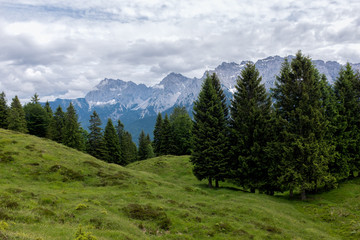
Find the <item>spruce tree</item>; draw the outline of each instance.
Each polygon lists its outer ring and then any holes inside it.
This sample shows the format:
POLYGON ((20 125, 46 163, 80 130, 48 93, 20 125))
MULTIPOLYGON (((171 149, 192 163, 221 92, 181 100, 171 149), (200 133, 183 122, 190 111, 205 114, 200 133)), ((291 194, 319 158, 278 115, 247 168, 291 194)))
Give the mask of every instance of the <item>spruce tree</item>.
POLYGON ((149 144, 145 134, 143 130, 142 130, 139 136, 138 151, 138 159, 140 160, 144 160, 148 158, 148 147, 147 145, 149 144))
POLYGON ((50 139, 59 143, 62 143, 63 141, 63 132, 65 124, 65 114, 62 109, 60 105, 59 105, 56 110, 53 117, 50 121, 50 122, 48 130, 48 135, 50 139))
POLYGON ((87 153, 99 159, 104 159, 105 155, 105 149, 104 138, 101 126, 101 120, 99 116, 95 110, 94 110, 93 114, 90 117, 89 123, 90 123, 89 127, 89 131, 90 131, 88 136, 87 143, 86 148, 87 146, 87 153))
POLYGON ((320 76, 312 63, 310 58, 303 56, 300 50, 290 64, 285 62, 277 79, 276 88, 273 90, 278 121, 283 123, 283 128, 280 134, 282 147, 280 148, 282 152, 280 161, 281 169, 280 183, 292 191, 295 188, 299 188, 301 193, 301 198, 306 200, 306 191, 311 191, 334 181, 334 177, 329 172, 328 166, 330 161, 332 161, 331 148, 325 140, 327 128, 327 124, 322 106, 322 96, 321 91, 320 76))
POLYGON ((198 97, 194 104, 194 117, 193 134, 194 142, 193 151, 191 157, 191 161, 193 165, 193 173, 199 180, 206 179, 208 180, 208 186, 211 187, 214 179, 217 186, 219 181, 221 181, 228 177, 229 165, 226 155, 227 151, 227 126, 221 96, 219 96, 213 83, 213 79, 209 76, 207 76, 203 83, 202 88, 198 97))
MULTIPOLYGON (((331 167, 336 170, 340 164, 341 168, 347 167, 348 175, 357 176, 360 169, 360 101, 360 97, 358 85, 360 81, 358 75, 356 75, 352 69, 351 65, 348 62, 344 68, 340 70, 339 76, 334 84, 334 88, 336 99, 338 103, 339 119, 337 126, 338 126, 338 131, 336 132, 337 138, 337 143, 336 148, 339 154, 340 162, 331 167)), ((347 177, 347 174, 342 174, 343 178, 347 177)))
POLYGON ((173 137, 173 133, 171 125, 167 113, 162 124, 161 136, 160 155, 162 155, 173 154, 174 150, 173 137))
POLYGON ((8 123, 9 107, 7 106, 7 102, 5 93, 3 91, 0 95, 0 128, 6 128, 8 127, 8 123))
POLYGON ((271 101, 266 91, 264 84, 260 84, 262 79, 254 64, 248 63, 238 78, 236 88, 230 109, 231 115, 231 141, 232 145, 231 150, 231 156, 235 169, 235 179, 239 184, 252 190, 252 193, 255 189, 268 190, 269 175, 268 170, 273 164, 265 153, 265 149, 269 140, 269 126, 271 101))
POLYGON ((180 155, 191 154, 192 142, 192 121, 188 113, 185 108, 186 107, 182 107, 176 106, 170 116, 170 121, 173 134, 173 147, 174 151, 173 154, 178 155, 180 155))
POLYGON ((106 153, 105 157, 105 161, 106 161, 110 163, 114 163, 122 165, 125 165, 125 163, 121 161, 121 153, 119 140, 115 127, 114 127, 111 119, 109 118, 106 125, 104 133, 104 138, 106 153))
POLYGON ((74 148, 81 151, 84 150, 85 145, 84 147, 83 143, 80 129, 80 125, 78 121, 78 117, 75 110, 74 106, 70 103, 65 114, 65 118, 63 132, 63 144, 69 147, 74 148))
POLYGON ((137 157, 137 149, 136 144, 132 141, 132 137, 130 133, 126 131, 125 131, 123 123, 119 120, 118 120, 116 128, 116 131, 119 139, 120 145, 121 158, 121 162, 125 165, 130 163, 136 161, 137 157))
POLYGON ((27 122, 27 126, 29 134, 35 135, 41 137, 46 137, 47 135, 48 128, 49 122, 49 118, 48 114, 44 108, 40 105, 39 101, 39 97, 36 93, 32 98, 32 101, 24 106, 25 117, 27 122))
POLYGON ((15 96, 12 100, 11 106, 9 111, 8 120, 8 129, 24 133, 27 133, 28 131, 26 123, 25 114, 24 110, 17 96, 15 96))
POLYGON ((161 145, 162 135, 161 137, 163 121, 161 113, 158 113, 154 129, 153 134, 154 134, 153 147, 154 151, 157 156, 161 155, 161 145))

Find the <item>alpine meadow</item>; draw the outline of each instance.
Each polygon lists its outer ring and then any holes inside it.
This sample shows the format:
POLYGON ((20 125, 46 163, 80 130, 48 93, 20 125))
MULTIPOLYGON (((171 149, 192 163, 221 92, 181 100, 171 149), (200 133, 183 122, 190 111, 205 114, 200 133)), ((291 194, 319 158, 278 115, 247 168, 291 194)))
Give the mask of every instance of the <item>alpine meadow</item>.
POLYGON ((223 90, 220 78, 214 73, 207 73, 190 115, 185 106, 176 106, 171 113, 158 113, 151 136, 142 129, 137 145, 119 118, 115 123, 110 117, 104 126, 98 113, 94 110, 89 119, 88 129, 82 128, 72 102, 64 112, 60 105, 53 110, 48 103, 41 103, 37 93, 23 107, 16 95, 9 106, 4 91, 0 96, 0 181, 0 239, 93 239, 333 239, 360 239, 360 210, 359 206, 360 186, 360 74, 347 63, 340 71, 334 83, 330 85, 325 75, 320 73, 310 59, 299 51, 293 59, 284 59, 274 87, 269 92, 262 83, 262 78, 254 63, 248 62, 237 79, 233 95, 229 97, 223 90))

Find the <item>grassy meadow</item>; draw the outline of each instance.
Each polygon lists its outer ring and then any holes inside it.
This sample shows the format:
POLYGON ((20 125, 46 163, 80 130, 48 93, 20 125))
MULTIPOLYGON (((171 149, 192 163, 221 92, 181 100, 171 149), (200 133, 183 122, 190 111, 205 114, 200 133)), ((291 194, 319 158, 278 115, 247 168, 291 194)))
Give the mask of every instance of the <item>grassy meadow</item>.
POLYGON ((208 189, 206 181, 200 182, 192 174, 188 156, 163 156, 131 164, 125 167, 106 163, 83 153, 48 140, 0 129, 0 240, 19 239, 24 240, 75 239, 76 232, 80 229, 98 239, 251 239, 360 239, 360 178, 340 184, 338 188, 328 192, 310 195, 308 201, 290 200, 286 193, 273 196, 242 191, 229 183, 221 183, 219 189, 208 189))

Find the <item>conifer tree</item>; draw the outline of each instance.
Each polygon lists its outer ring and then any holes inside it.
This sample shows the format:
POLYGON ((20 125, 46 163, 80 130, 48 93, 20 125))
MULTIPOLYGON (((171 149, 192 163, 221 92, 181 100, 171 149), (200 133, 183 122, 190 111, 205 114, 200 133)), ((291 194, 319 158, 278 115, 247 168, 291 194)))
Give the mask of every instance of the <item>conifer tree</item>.
POLYGON ((104 138, 101 126, 101 120, 99 116, 95 110, 94 110, 93 114, 90 117, 89 124, 90 122, 89 129, 90 133, 89 133, 87 141, 87 152, 91 155, 99 159, 104 159, 105 155, 105 149, 104 138))
POLYGON ((209 187, 212 187, 212 181, 215 180, 217 186, 219 181, 221 181, 228 177, 229 165, 228 159, 226 158, 227 148, 227 125, 224 112, 223 105, 221 98, 218 94, 214 85, 211 77, 208 75, 204 82, 198 98, 194 104, 194 117, 193 134, 194 142, 193 151, 191 157, 191 161, 193 165, 193 174, 200 180, 207 179, 209 187))
POLYGON ((144 160, 148 158, 148 149, 149 151, 148 145, 149 143, 147 138, 143 130, 142 130, 139 137, 138 150, 138 159, 140 160, 144 160))
MULTIPOLYGON (((337 144, 336 148, 340 156, 339 155, 340 162, 331 168, 336 170, 336 168, 340 165, 343 169, 345 165, 348 169, 348 175, 357 176, 360 170, 360 99, 358 85, 360 81, 358 75, 356 75, 352 69, 351 65, 348 62, 344 68, 340 70, 339 76, 334 84, 334 88, 337 102, 339 103, 338 106, 339 115, 338 130, 336 133, 337 137, 337 144)), ((343 173, 343 178, 347 177, 347 175, 343 173)))
POLYGON ((173 133, 171 125, 167 113, 162 124, 161 136, 160 155, 163 155, 172 154, 174 150, 173 145, 174 147, 173 140, 173 133))
POLYGON ((238 78, 234 98, 230 109, 231 113, 231 157, 235 167, 235 179, 242 186, 250 188, 253 192, 257 189, 262 189, 267 188, 269 177, 268 169, 273 165, 267 157, 265 153, 265 149, 269 140, 269 128, 271 102, 270 98, 266 92, 265 86, 261 82, 262 79, 254 64, 248 63, 238 78))
POLYGON ((15 96, 12 100, 11 106, 9 111, 8 120, 8 129, 24 133, 27 133, 28 131, 26 123, 25 114, 24 110, 17 96, 15 96))
POLYGON ((125 165, 130 163, 136 161, 137 157, 137 149, 136 144, 132 141, 132 137, 130 133, 126 131, 125 131, 123 123, 119 120, 118 120, 116 128, 116 131, 119 139, 120 145, 121 158, 121 162, 125 165))
POLYGON ((191 134, 192 126, 192 121, 188 113, 185 108, 186 107, 182 107, 176 106, 170 116, 170 121, 173 134, 173 150, 174 148, 173 154, 178 155, 180 155, 191 154, 192 140, 192 132, 191 134))
POLYGON ((158 157, 161 153, 161 145, 162 135, 161 137, 163 121, 161 113, 158 113, 154 129, 153 134, 154 134, 153 147, 155 153, 158 157))
POLYGON ((295 188, 299 188, 301 193, 301 198, 306 200, 306 191, 311 191, 319 187, 334 181, 334 179, 330 173, 328 167, 329 161, 332 161, 331 148, 324 139, 327 128, 327 123, 324 116, 324 110, 322 107, 322 98, 320 80, 320 76, 312 63, 310 58, 302 56, 300 50, 290 64, 285 62, 277 79, 276 88, 273 90, 276 110, 279 121, 283 123, 283 128, 280 134, 282 137, 281 142, 282 146, 281 163, 281 175, 279 179, 282 184, 292 191, 295 188))
POLYGON ((84 147, 83 143, 80 129, 80 125, 78 121, 78 117, 75 110, 74 106, 70 103, 65 114, 65 118, 63 132, 63 144, 69 147, 74 148, 81 151, 84 150, 85 145, 84 147))
POLYGON ((104 139, 106 152, 105 161, 109 162, 110 163, 114 163, 122 165, 125 165, 125 163, 121 161, 121 153, 119 139, 114 126, 113 125, 112 121, 109 117, 104 133, 104 139))
POLYGON ((63 132, 65 124, 65 114, 62 109, 60 105, 59 105, 56 110, 53 117, 50 121, 50 122, 48 130, 48 135, 50 139, 59 143, 62 143, 63 141, 63 132))
POLYGON ((4 92, 3 91, 0 95, 0 128, 6 128, 8 127, 8 123, 9 107, 7 105, 6 96, 4 92))
POLYGON ((29 134, 35 135, 41 137, 46 137, 47 135, 48 128, 49 122, 49 118, 48 114, 44 108, 40 105, 39 101, 39 97, 35 92, 35 94, 32 98, 31 102, 25 105, 24 108, 25 116, 27 124, 27 126, 29 134))

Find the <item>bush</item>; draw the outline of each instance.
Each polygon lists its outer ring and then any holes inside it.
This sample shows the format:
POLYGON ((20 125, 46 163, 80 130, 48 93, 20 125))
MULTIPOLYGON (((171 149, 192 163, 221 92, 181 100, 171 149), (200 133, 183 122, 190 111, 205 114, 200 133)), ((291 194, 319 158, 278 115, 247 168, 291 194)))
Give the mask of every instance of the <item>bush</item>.
POLYGON ((97 240, 97 238, 92 235, 91 234, 91 233, 84 232, 81 227, 81 224, 78 228, 77 232, 75 234, 75 240, 97 240))

